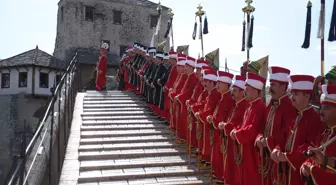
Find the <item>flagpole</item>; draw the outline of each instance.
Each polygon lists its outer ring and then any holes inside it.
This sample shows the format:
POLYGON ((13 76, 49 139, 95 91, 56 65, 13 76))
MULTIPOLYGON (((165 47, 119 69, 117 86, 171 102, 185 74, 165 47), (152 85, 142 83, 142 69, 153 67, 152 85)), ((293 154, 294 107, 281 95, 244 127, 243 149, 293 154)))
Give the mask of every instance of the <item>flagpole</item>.
POLYGON ((246 40, 248 41, 246 44, 247 60, 247 62, 249 62, 250 56, 250 48, 249 43, 248 43, 249 41, 251 28, 250 30, 251 14, 252 13, 255 11, 255 8, 252 6, 251 5, 253 1, 254 0, 245 0, 246 5, 247 4, 242 10, 246 15, 247 13, 247 27, 246 25, 247 38, 246 40))
POLYGON ((159 16, 156 30, 158 30, 157 35, 158 37, 157 42, 158 46, 160 43, 160 39, 159 41, 160 36, 160 32, 159 34, 160 30, 161 14, 162 9, 160 0, 159 1, 157 9, 158 13, 159 16))
POLYGON ((205 13, 202 9, 203 7, 199 4, 198 8, 197 6, 198 11, 194 14, 197 14, 195 15, 199 17, 200 25, 200 30, 201 44, 202 56, 204 59, 204 51, 203 38, 203 34, 202 29, 203 31, 202 24, 202 17, 205 13))
MULTIPOLYGON (((324 30, 325 16, 324 12, 321 12, 321 17, 322 15, 321 20, 322 18, 321 26, 322 26, 324 27, 320 29, 323 31, 321 39, 321 76, 324 76, 324 54, 325 56, 324 47, 325 46, 324 39, 324 30)), ((320 11, 325 11, 325 0, 321 0, 321 6, 322 10, 320 11)))
POLYGON ((169 18, 170 16, 171 24, 171 29, 170 27, 171 31, 172 46, 174 49, 174 43, 173 28, 173 20, 174 12, 173 14, 172 9, 169 9, 167 15, 168 13, 169 18))

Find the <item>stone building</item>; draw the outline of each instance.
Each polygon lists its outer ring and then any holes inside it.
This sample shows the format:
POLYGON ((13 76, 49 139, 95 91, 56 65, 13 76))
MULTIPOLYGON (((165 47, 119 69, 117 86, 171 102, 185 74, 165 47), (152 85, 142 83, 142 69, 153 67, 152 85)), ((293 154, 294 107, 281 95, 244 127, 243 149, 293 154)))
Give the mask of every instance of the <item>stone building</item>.
MULTIPOLYGON (((57 32, 54 52, 54 56, 62 60, 67 60, 72 57, 76 50, 81 52, 83 56, 80 62, 86 64, 96 64, 98 57, 98 50, 102 41, 106 42, 110 45, 109 52, 109 65, 118 63, 121 55, 125 50, 127 45, 131 45, 135 42, 139 42, 144 44, 149 45, 155 28, 158 21, 158 13, 157 9, 158 5, 148 0, 60 0, 58 4, 57 28, 57 32)), ((163 41, 167 26, 169 17, 167 15, 168 11, 167 7, 162 6, 162 16, 159 36, 158 40, 163 41)))
POLYGON ((0 60, 0 95, 9 95, 23 93, 27 95, 40 96, 50 96, 51 94, 50 88, 61 79, 61 76, 64 72, 66 68, 66 63, 60 60, 41 50, 37 47, 36 48, 28 51, 6 59, 0 60))
POLYGON ((4 179, 9 170, 8 166, 11 166, 12 158, 20 153, 20 139, 21 135, 24 130, 24 122, 26 122, 28 129, 26 130, 28 142, 38 126, 40 120, 44 115, 48 101, 49 101, 51 94, 50 88, 61 79, 61 75, 65 72, 66 63, 37 48, 36 48, 6 59, 0 60, 0 144, 0 174, 0 184, 3 184, 4 179))

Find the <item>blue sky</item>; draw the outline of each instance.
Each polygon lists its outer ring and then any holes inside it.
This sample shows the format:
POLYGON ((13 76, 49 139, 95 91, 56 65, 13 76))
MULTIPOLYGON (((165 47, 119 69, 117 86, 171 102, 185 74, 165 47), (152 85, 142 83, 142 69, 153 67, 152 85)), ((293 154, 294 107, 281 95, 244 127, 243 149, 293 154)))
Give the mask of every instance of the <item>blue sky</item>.
MULTIPOLYGON (((302 49, 301 46, 303 42, 306 16, 306 0, 295 1, 291 0, 273 1, 275 0, 255 0, 253 3, 256 9, 255 15, 255 26, 253 42, 254 47, 251 50, 251 60, 257 59, 266 55, 270 56, 270 65, 282 66, 291 69, 292 74, 310 74, 315 76, 320 74, 320 40, 316 39, 320 4, 320 0, 312 0, 313 5, 312 12, 312 25, 311 44, 309 49, 302 49)), ((174 19, 174 35, 175 45, 190 44, 190 55, 197 57, 200 50, 200 40, 193 41, 191 37, 195 18, 196 7, 201 2, 204 9, 207 13, 209 25, 209 34, 204 36, 204 43, 205 53, 209 52, 220 47, 220 53, 221 65, 224 65, 225 57, 227 57, 229 68, 238 70, 242 63, 246 58, 246 53, 241 51, 242 26, 243 14, 241 10, 245 5, 245 0, 161 0, 161 3, 172 8, 175 14, 174 19)), ((56 26, 57 6, 58 0, 31 0, 27 1, 17 0, 11 0, 0 2, 0 22, 2 26, 0 37, 0 58, 6 58, 36 47, 38 44, 40 49, 52 54, 56 35, 56 26)), ((326 42, 325 57, 325 71, 328 71, 332 66, 336 64, 336 43, 326 42)), ((329 29, 332 7, 332 1, 327 1, 326 7, 326 22, 325 37, 327 37, 329 29)), ((153 0, 153 2, 158 2, 158 0, 153 0)))

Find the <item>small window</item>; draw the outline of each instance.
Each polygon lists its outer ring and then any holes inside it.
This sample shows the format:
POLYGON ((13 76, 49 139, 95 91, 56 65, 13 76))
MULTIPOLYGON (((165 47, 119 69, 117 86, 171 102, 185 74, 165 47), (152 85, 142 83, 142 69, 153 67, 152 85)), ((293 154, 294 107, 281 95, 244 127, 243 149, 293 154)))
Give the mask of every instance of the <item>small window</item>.
POLYGON ((122 24, 122 11, 120 11, 114 10, 113 13, 113 23, 116 24, 122 24))
POLYGON ((150 28, 152 28, 156 27, 156 26, 158 22, 159 16, 157 15, 151 15, 150 18, 150 28))
POLYGON ((120 47, 120 57, 122 57, 123 53, 126 51, 127 47, 128 46, 122 45, 120 47))
POLYGON ((107 52, 111 51, 110 50, 110 41, 108 40, 102 40, 101 43, 107 43, 109 47, 108 46, 107 52))
POLYGON ((62 75, 61 77, 61 75, 56 75, 55 79, 56 81, 55 87, 56 86, 57 86, 61 80, 62 75))
POLYGON ((61 7, 61 23, 64 19, 64 9, 65 8, 61 7))
POLYGON ((10 73, 2 73, 1 78, 1 88, 10 88, 10 73))
POLYGON ((85 9, 85 20, 88 21, 93 21, 94 15, 94 7, 86 6, 85 9))
POLYGON ((42 88, 49 88, 49 74, 47 73, 40 72, 40 78, 39 87, 42 88))
POLYGON ((19 82, 18 86, 21 87, 27 87, 27 72, 19 72, 19 82))

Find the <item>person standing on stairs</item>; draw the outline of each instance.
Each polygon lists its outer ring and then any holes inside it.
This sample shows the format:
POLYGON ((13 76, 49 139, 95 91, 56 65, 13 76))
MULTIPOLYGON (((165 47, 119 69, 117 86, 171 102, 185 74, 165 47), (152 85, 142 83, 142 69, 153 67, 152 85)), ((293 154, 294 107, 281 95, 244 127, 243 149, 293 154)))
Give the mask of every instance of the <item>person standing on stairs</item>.
MULTIPOLYGON (((195 120, 196 120, 192 111, 191 108, 199 102, 204 102, 206 97, 207 97, 207 92, 204 87, 203 78, 203 67, 204 69, 209 66, 207 61, 202 59, 198 59, 197 61, 196 68, 196 75, 198 79, 192 95, 190 99, 186 101, 186 106, 189 118, 188 121, 188 140, 189 150, 197 149, 198 148, 198 144, 196 136, 196 127, 195 120), (197 100, 201 99, 200 100, 200 101, 197 100)), ((197 151, 192 151, 194 152, 190 152, 191 157, 196 157, 197 155, 197 151)), ((198 110, 196 111, 194 112, 198 112, 198 110)), ((210 66, 209 69, 211 69, 210 66)))
POLYGON ((164 74, 157 80, 157 82, 161 87, 160 101, 159 106, 160 110, 162 110, 164 118, 167 120, 168 116, 166 113, 165 108, 166 103, 167 105, 166 98, 167 90, 166 85, 168 81, 168 79, 171 73, 171 71, 175 71, 176 72, 176 53, 174 52, 169 52, 168 55, 168 62, 166 65, 166 70, 164 74), (174 53, 175 55, 173 55, 174 53))
POLYGON ((246 86, 245 80, 246 80, 244 76, 236 75, 235 80, 232 86, 232 94, 235 101, 235 105, 230 111, 228 119, 226 121, 219 124, 219 129, 223 131, 222 140, 221 152, 223 156, 223 163, 224 173, 223 171, 224 183, 232 185, 238 185, 240 182, 238 177, 240 176, 239 172, 239 161, 235 156, 235 147, 240 147, 237 142, 230 139, 230 132, 235 128, 240 128, 243 121, 245 111, 248 105, 248 103, 244 96, 244 91, 246 86))
POLYGON ((207 117, 207 121, 210 127, 210 135, 211 157, 211 164, 212 170, 210 173, 213 177, 217 179, 219 184, 224 184, 223 173, 223 156, 220 151, 221 141, 221 133, 218 128, 218 124, 222 121, 228 119, 229 113, 234 105, 234 101, 231 94, 230 89, 234 75, 228 72, 218 71, 217 88, 218 92, 221 94, 221 98, 217 105, 217 106, 213 114, 207 117))
POLYGON ((202 169, 210 169, 211 167, 211 158, 210 137, 210 126, 207 121, 208 116, 213 114, 218 103, 218 101, 221 97, 221 95, 218 91, 216 87, 217 79, 217 70, 212 69, 208 69, 204 71, 203 81, 204 80, 206 90, 208 91, 208 95, 205 103, 203 109, 202 109, 194 114, 197 120, 199 125, 199 129, 201 129, 197 131, 202 133, 201 139, 203 147, 201 154, 202 160, 205 161, 205 165, 200 167, 202 169))
POLYGON ((280 183, 284 180, 282 177, 273 175, 273 174, 277 174, 278 169, 282 167, 282 163, 278 164, 271 160, 270 155, 274 148, 277 146, 282 150, 284 149, 286 140, 285 141, 286 135, 285 137, 286 130, 295 120, 297 112, 293 106, 287 93, 288 81, 288 77, 291 71, 285 68, 279 67, 274 66, 269 68, 270 78, 270 92, 272 99, 267 106, 266 119, 265 129, 257 136, 255 143, 258 150, 263 152, 263 163, 265 171, 264 172, 264 185, 271 185, 275 182, 280 183))
POLYGON ((316 145, 320 143, 316 143, 316 138, 322 135, 325 129, 324 123, 320 121, 320 117, 318 113, 314 110, 310 103, 313 91, 313 84, 315 77, 308 75, 292 75, 288 77, 291 94, 291 100, 293 105, 296 109, 297 113, 296 118, 293 123, 286 128, 286 142, 283 150, 277 146, 271 153, 271 157, 276 163, 282 162, 285 167, 285 171, 286 181, 291 183, 289 185, 303 185, 307 183, 302 179, 300 172, 300 166, 304 163, 306 159, 302 152, 308 150, 308 148, 312 143, 316 145))
POLYGON ((177 52, 172 51, 170 52, 169 53, 169 59, 171 64, 171 68, 168 75, 167 79, 163 78, 162 81, 164 82, 161 82, 164 87, 163 86, 164 100, 164 111, 166 115, 168 121, 170 121, 170 106, 173 106, 170 104, 169 91, 172 87, 173 89, 174 84, 178 77, 177 52))
POLYGON ((107 66, 107 55, 106 57, 107 50, 109 47, 110 46, 106 43, 102 43, 100 50, 100 56, 96 69, 97 73, 96 80, 96 87, 98 91, 101 91, 106 90, 106 84, 107 66))
POLYGON ((176 109, 177 106, 176 105, 177 102, 174 101, 175 96, 182 90, 184 83, 187 78, 187 76, 184 71, 186 59, 186 56, 181 54, 179 54, 177 60, 177 68, 178 76, 172 88, 169 89, 169 93, 168 95, 170 99, 171 102, 170 107, 170 129, 175 132, 176 121, 176 112, 178 112, 176 109))
POLYGON ((179 117, 176 118, 177 122, 176 123, 176 130, 175 134, 178 139, 183 143, 186 143, 187 139, 187 122, 188 114, 185 102, 192 97, 193 90, 196 85, 198 81, 198 77, 197 77, 195 72, 194 71, 196 64, 196 59, 188 56, 186 59, 185 71, 188 76, 180 93, 176 96, 175 97, 175 101, 180 102, 176 105, 178 106, 177 110, 179 111, 178 114, 179 117))
POLYGON ((254 145, 257 134, 264 130, 265 121, 265 117, 266 107, 263 101, 261 96, 261 92, 266 82, 266 79, 256 74, 248 72, 247 76, 245 92, 245 96, 249 103, 248 108, 246 109, 243 122, 240 128, 235 128, 231 131, 230 135, 231 139, 238 143, 239 145, 236 157, 241 159, 240 163, 239 176, 241 185, 261 185, 261 178, 259 172, 258 174, 259 169, 258 162, 259 154, 257 153, 254 145))
MULTIPOLYGON (((202 132, 201 131, 197 126, 198 121, 195 114, 200 111, 204 109, 204 106, 206 103, 209 92, 206 88, 205 83, 203 76, 205 70, 212 70, 212 68, 207 65, 203 65, 201 71, 201 73, 199 77, 199 83, 196 87, 194 91, 194 93, 191 99, 186 102, 187 105, 190 118, 189 123, 191 127, 191 131, 189 128, 190 135, 189 144, 191 144, 197 150, 192 152, 194 153, 190 155, 192 156, 190 157, 198 157, 200 156, 203 149, 203 141, 200 141, 202 132)), ((199 161, 199 159, 197 165, 200 166, 205 164, 205 161, 199 161)))

